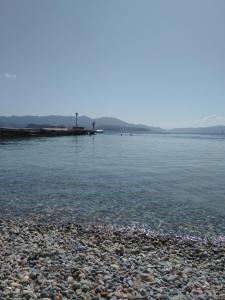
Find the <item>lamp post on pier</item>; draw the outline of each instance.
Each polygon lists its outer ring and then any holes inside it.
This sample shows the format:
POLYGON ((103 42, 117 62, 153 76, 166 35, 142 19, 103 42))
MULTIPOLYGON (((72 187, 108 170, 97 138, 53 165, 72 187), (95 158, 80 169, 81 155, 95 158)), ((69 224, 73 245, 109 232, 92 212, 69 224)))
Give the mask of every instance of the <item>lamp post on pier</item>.
POLYGON ((78 123, 78 113, 76 112, 75 114, 76 118, 76 122, 75 127, 77 127, 78 123))

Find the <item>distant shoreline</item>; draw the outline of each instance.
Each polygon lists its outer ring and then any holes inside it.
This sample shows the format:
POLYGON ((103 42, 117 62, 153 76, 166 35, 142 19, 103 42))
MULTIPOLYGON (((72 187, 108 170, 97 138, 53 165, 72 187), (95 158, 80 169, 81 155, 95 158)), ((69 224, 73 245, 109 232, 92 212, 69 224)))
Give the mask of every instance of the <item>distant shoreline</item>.
MULTIPOLYGON (((82 126, 91 130, 93 122, 95 122, 96 129, 102 129, 106 131, 140 132, 153 133, 172 133, 205 134, 221 134, 225 135, 225 125, 220 124, 208 126, 188 127, 165 129, 160 127, 147 125, 143 124, 137 124, 129 123, 114 117, 109 117, 91 118, 87 116, 79 116, 78 121, 78 126, 82 126)), ((58 126, 73 127, 75 123, 75 116, 50 115, 44 116, 26 115, 28 116, 0 116, 0 127, 14 127, 19 128, 32 126, 36 127, 45 125, 52 126, 58 126)))

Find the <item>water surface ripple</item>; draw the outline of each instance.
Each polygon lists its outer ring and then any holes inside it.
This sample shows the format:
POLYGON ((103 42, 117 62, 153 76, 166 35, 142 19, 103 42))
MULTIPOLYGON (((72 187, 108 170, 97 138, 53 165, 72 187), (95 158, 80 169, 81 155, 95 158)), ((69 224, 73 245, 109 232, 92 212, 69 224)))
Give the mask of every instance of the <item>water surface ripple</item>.
POLYGON ((225 138, 217 136, 183 135, 153 135, 141 134, 132 136, 128 135, 105 134, 94 136, 40 138, 17 140, 5 140, 0 142, 0 217, 25 216, 32 213, 41 213, 49 217, 55 215, 58 221, 65 216, 69 219, 77 221, 99 222, 119 224, 146 224, 152 229, 160 232, 207 236, 223 236, 225 231, 225 138))

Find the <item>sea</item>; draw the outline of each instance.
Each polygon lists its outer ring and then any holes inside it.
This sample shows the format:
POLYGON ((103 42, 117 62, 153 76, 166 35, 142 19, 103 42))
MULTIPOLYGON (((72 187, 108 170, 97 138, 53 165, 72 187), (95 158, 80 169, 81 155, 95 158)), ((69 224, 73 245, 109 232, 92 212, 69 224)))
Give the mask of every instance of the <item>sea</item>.
POLYGON ((12 219, 18 217, 25 220, 29 216, 42 215, 42 222, 53 220, 58 223, 66 221, 81 223, 83 222, 124 226, 138 226, 148 228, 154 232, 164 234, 209 238, 213 237, 224 238, 225 234, 225 140, 224 136, 209 135, 139 134, 116 134, 105 133, 92 136, 47 137, 24 139, 5 139, 0 141, 0 218, 12 219))

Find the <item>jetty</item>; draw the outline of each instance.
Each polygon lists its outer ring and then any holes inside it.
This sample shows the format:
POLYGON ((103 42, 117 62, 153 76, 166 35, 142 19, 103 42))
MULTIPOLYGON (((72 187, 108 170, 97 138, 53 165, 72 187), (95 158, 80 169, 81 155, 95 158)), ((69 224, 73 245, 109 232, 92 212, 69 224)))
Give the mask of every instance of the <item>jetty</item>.
POLYGON ((66 128, 15 128, 10 128, 2 127, 4 128, 0 128, 0 138, 8 137, 33 137, 38 136, 36 137, 47 136, 62 136, 81 135, 90 135, 95 133, 91 130, 86 129, 82 127, 66 128))

